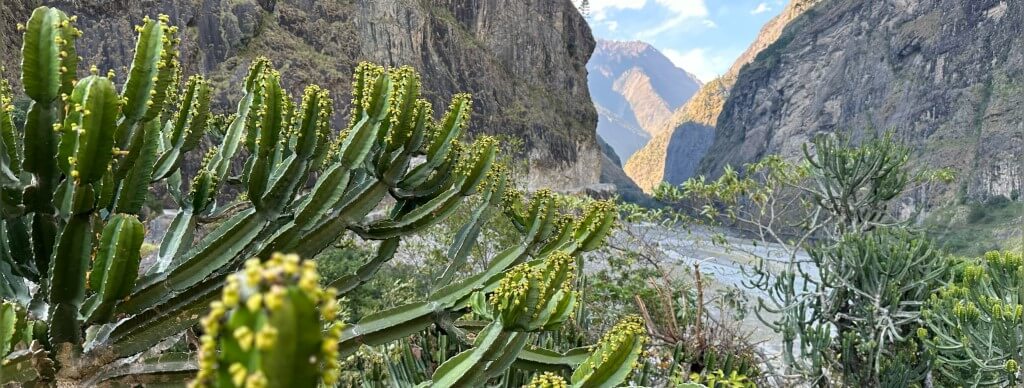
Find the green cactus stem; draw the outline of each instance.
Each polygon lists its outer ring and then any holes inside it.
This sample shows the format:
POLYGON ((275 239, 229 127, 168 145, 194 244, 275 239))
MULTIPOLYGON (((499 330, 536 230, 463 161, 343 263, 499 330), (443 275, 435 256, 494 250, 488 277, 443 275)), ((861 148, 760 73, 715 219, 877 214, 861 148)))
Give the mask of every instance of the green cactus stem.
POLYGON ((248 260, 242 271, 228 278, 220 300, 211 304, 210 312, 203 321, 204 334, 200 341, 200 369, 192 386, 199 387, 272 387, 333 385, 338 379, 338 338, 342 328, 341 323, 336 321, 339 310, 335 290, 321 288, 314 262, 302 260, 296 255, 276 254, 263 264, 257 259, 248 260))

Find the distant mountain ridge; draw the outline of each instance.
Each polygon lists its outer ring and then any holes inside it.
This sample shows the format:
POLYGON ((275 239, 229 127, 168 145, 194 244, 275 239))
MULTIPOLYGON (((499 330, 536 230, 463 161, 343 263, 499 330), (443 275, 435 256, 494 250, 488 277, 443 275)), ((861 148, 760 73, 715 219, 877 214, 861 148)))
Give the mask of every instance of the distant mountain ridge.
POLYGON ((637 41, 615 41, 599 40, 588 65, 588 79, 591 96, 598 111, 599 119, 597 132, 615 151, 621 159, 625 160, 648 141, 672 114, 695 94, 702 84, 695 76, 678 67, 662 53, 648 43, 637 41))
POLYGON ((675 110, 670 118, 666 120, 644 147, 627 159, 624 170, 643 190, 649 192, 661 182, 680 184, 698 173, 700 165, 715 139, 715 128, 727 99, 741 69, 755 59, 757 55, 777 41, 788 24, 821 0, 792 0, 781 13, 765 24, 754 41, 724 75, 703 85, 693 98, 683 106, 675 110))

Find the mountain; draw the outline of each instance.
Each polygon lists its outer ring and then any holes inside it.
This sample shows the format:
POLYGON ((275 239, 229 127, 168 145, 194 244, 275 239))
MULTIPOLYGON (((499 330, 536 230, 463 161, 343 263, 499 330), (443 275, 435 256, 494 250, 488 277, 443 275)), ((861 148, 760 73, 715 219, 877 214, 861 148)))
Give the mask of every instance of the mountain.
POLYGON ((760 52, 774 43, 788 24, 814 5, 818 0, 792 0, 783 11, 764 25, 755 40, 733 64, 726 74, 704 85, 688 103, 673 112, 672 116, 663 123, 663 127, 654 131, 654 136, 646 145, 627 160, 624 170, 642 189, 648 192, 663 181, 678 185, 696 174, 701 162, 715 138, 715 127, 727 99, 741 69, 753 60, 760 52))
POLYGON ((610 144, 620 158, 626 159, 647 142, 671 115, 673 111, 681 106, 695 94, 702 84, 695 76, 677 67, 659 51, 647 43, 636 41, 627 42, 599 40, 587 68, 590 93, 598 112, 598 134, 610 144))
MULTIPOLYGON (((351 72, 358 61, 368 60, 392 66, 411 65, 423 74, 423 91, 440 111, 455 92, 468 92, 474 95, 474 112, 469 131, 474 134, 503 134, 524 139, 522 159, 529 162, 529 188, 550 187, 569 190, 598 184, 603 157, 595 131, 597 115, 589 97, 585 66, 595 45, 588 25, 570 0, 515 2, 494 0, 174 0, 128 1, 61 0, 44 2, 78 16, 78 26, 85 32, 77 47, 85 62, 125 75, 133 47, 134 26, 146 15, 166 14, 182 31, 182 60, 187 74, 202 73, 214 83, 218 108, 233 109, 230 101, 237 101, 239 85, 253 57, 267 55, 284 74, 285 85, 293 95, 300 95, 305 84, 317 83, 333 91, 337 112, 347 112, 351 72)), ((41 0, 4 0, 0 12, 0 53, 19 53, 21 40, 15 24, 25 21, 41 0)), ((5 75, 17 84, 18 55, 2 55, 0 65, 7 67, 5 75)), ((339 114, 337 127, 348 121, 339 114)))
POLYGON ((1024 36, 1017 32, 1024 29, 1024 3, 1001 0, 841 1, 831 0, 820 3, 792 22, 778 39, 741 70, 717 121, 715 141, 700 166, 700 171, 715 175, 725 166, 754 161, 772 153, 795 157, 803 144, 819 133, 844 133, 856 140, 875 136, 882 131, 892 130, 896 138, 912 148, 912 165, 922 168, 950 167, 957 172, 959 185, 932 185, 916 191, 904 206, 988 201, 997 198, 1019 199, 1024 183, 1024 57, 1024 36))

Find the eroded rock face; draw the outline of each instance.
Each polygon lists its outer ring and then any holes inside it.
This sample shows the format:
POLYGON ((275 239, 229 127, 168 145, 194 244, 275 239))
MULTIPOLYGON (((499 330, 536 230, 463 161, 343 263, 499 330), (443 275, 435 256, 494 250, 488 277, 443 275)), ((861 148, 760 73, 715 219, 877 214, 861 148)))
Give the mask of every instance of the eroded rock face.
POLYGON ((914 0, 848 1, 824 1, 789 25, 781 37, 741 71, 718 120, 716 140, 700 169, 716 175, 726 164, 739 165, 774 153, 797 157, 802 144, 818 133, 846 133, 859 140, 888 129, 914 149, 911 162, 918 167, 951 167, 958 172, 960 185, 936 186, 918 193, 914 201, 936 204, 957 200, 981 201, 997 196, 1018 197, 1024 184, 1024 84, 1024 26, 1024 3, 1001 0, 914 0))
MULTIPOLYGON (((523 153, 530 166, 529 187, 552 187, 564 190, 581 189, 599 182, 601 155, 595 132, 597 116, 588 93, 585 67, 595 44, 586 22, 569 0, 530 1, 492 0, 216 0, 69 0, 44 2, 78 16, 84 36, 77 44, 85 62, 126 74, 134 43, 134 26, 146 15, 167 14, 182 30, 182 61, 187 73, 204 73, 217 87, 216 102, 221 109, 230 110, 240 93, 237 87, 252 59, 263 54, 288 75, 283 79, 292 95, 300 95, 305 84, 315 83, 333 90, 338 112, 347 112, 351 72, 358 61, 368 60, 393 66, 411 65, 423 74, 424 91, 439 111, 456 91, 473 93, 475 106, 470 133, 504 134, 524 139, 523 153)), ((25 21, 33 8, 43 3, 38 0, 5 0, 0 15, 0 43, 4 53, 18 53, 21 40, 14 24, 25 21)), ((9 79, 18 78, 17 54, 0 57, 9 79)), ((348 120, 337 117, 337 128, 348 120)))

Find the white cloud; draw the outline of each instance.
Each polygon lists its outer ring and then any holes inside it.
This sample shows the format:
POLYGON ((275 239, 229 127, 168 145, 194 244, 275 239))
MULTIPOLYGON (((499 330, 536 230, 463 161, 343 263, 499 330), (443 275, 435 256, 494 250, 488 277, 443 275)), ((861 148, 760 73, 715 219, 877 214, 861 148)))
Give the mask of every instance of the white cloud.
POLYGON ((659 50, 677 66, 695 75, 703 82, 708 82, 721 75, 728 69, 736 55, 725 55, 721 53, 714 53, 704 48, 697 48, 682 52, 674 49, 666 48, 659 48, 659 50))
POLYGON ((658 36, 667 31, 677 28, 687 22, 694 21, 699 21, 704 26, 708 28, 714 28, 718 26, 712 20, 707 19, 709 12, 705 0, 653 0, 659 5, 667 10, 671 13, 671 17, 652 27, 641 31, 636 34, 636 38, 641 40, 648 39, 658 36))
POLYGON ((756 8, 750 11, 751 15, 755 15, 771 11, 771 7, 769 6, 767 2, 761 2, 756 8))
POLYGON ((613 32, 617 30, 618 26, 619 25, 617 21, 612 20, 605 23, 605 25, 608 30, 613 32))
POLYGON ((601 21, 605 19, 609 11, 616 10, 631 9, 638 10, 643 8, 646 4, 646 0, 591 0, 589 4, 593 18, 597 21, 601 21))
POLYGON ((704 0, 655 0, 655 2, 671 11, 676 17, 693 18, 700 18, 707 17, 709 13, 707 6, 704 0))

